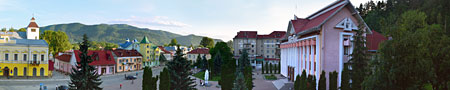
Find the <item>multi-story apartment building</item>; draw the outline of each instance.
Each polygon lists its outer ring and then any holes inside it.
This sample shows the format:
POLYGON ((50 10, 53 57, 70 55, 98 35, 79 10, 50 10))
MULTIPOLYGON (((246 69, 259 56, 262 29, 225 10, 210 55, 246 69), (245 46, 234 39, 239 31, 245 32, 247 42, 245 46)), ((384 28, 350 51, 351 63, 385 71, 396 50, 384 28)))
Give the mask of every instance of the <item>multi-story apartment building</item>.
POLYGON ((48 59, 49 53, 48 45, 45 40, 39 40, 39 28, 35 21, 35 18, 33 17, 27 28, 27 32, 10 32, 6 31, 4 32, 0 32, 0 71, 1 71, 0 75, 3 76, 26 77, 27 76, 50 76, 52 72, 49 69, 49 63, 48 59))
POLYGON ((116 50, 113 50, 114 56, 116 60, 114 61, 117 63, 116 66, 116 72, 120 72, 133 71, 140 70, 144 67, 142 67, 142 62, 143 58, 141 54, 136 50, 127 50, 120 49, 116 50))
POLYGON ((283 31, 275 31, 267 35, 259 35, 258 36, 257 31, 241 31, 237 33, 237 34, 233 39, 234 53, 235 59, 239 58, 244 50, 245 49, 247 49, 247 52, 251 61, 252 66, 259 67, 260 67, 263 62, 267 60, 274 60, 278 61, 279 59, 279 47, 280 41, 279 39, 287 32, 283 31))

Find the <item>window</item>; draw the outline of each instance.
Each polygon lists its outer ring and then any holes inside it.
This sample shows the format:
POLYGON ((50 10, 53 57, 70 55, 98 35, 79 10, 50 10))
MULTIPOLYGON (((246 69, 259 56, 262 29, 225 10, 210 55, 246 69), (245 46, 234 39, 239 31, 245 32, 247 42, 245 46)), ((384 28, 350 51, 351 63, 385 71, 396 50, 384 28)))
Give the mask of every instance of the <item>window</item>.
POLYGON ((110 67, 109 72, 114 72, 114 67, 110 67))
POLYGON ((348 46, 344 46, 344 55, 348 55, 349 53, 349 47, 348 46))
POLYGON ((274 50, 272 50, 272 53, 274 53, 274 50))
POLYGON ((254 46, 255 45, 252 45, 252 49, 254 46))
POLYGON ((270 45, 267 45, 267 47, 270 47, 270 45))
POLYGON ((149 45, 147 45, 147 48, 149 48, 149 45))
POLYGON ((27 59, 27 54, 23 54, 23 60, 26 61, 27 59))
POLYGON ((31 29, 31 32, 36 32, 36 29, 31 29))
MULTIPOLYGON (((45 57, 44 59, 44 55, 41 55, 41 61, 44 61, 45 57)), ((97 56, 97 58, 98 58, 98 57, 97 56)))
POLYGON ((5 60, 8 60, 9 58, 9 54, 5 54, 5 60))
POLYGON ((147 51, 147 54, 149 54, 149 51, 147 51))
POLYGON ((126 61, 128 64, 128 59, 126 61))
POLYGON ((17 62, 18 58, 18 54, 14 54, 14 60, 16 60, 17 62))
POLYGON ((269 55, 267 55, 266 58, 269 58, 269 55))
POLYGON ((136 59, 134 59, 134 62, 136 62, 136 59))
POLYGON ((271 46, 274 47, 274 45, 271 46))
POLYGON ((134 68, 136 68, 136 65, 134 65, 134 68))
POLYGON ((33 54, 33 61, 36 61, 37 59, 37 54, 33 54))
POLYGON ((252 53, 254 53, 254 50, 252 50, 252 53))
POLYGON ((119 63, 122 63, 123 62, 120 58, 119 61, 119 63))
POLYGON ((265 51, 268 53, 269 53, 269 50, 265 51))
POLYGON ((119 70, 122 70, 122 67, 120 65, 119 70))

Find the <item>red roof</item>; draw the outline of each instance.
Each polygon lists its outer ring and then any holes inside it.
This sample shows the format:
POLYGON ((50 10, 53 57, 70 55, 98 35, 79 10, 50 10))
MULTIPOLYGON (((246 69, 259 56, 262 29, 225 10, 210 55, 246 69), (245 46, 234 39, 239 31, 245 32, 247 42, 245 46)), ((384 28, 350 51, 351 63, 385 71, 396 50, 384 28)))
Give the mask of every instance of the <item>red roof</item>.
POLYGON ((379 48, 379 44, 384 41, 388 39, 381 34, 375 31, 372 31, 372 34, 367 34, 367 44, 368 50, 377 50, 379 48))
POLYGON ((198 48, 191 51, 187 53, 189 54, 209 54, 209 49, 207 48, 198 48))
POLYGON ((164 53, 168 53, 171 54, 171 52, 164 49, 164 47, 160 46, 157 47, 161 49, 160 50, 164 52, 164 53))
POLYGON ((55 57, 56 59, 66 62, 70 62, 71 55, 65 54, 55 57))
POLYGON ((237 35, 233 38, 257 38, 257 31, 241 31, 237 33, 237 35))
POLYGON ((53 69, 54 71, 54 62, 52 60, 48 60, 49 62, 48 70, 52 71, 53 69))
MULTIPOLYGON (((93 62, 92 62, 88 65, 115 65, 116 63, 113 56, 111 51, 104 50, 100 50, 90 51, 89 49, 88 54, 89 55, 91 55, 93 62)), ((79 61, 80 63, 80 59, 79 54, 82 52, 78 50, 74 50, 75 55, 78 63, 79 61)))
POLYGON ((340 0, 338 1, 333 3, 327 7, 326 7, 311 15, 307 18, 298 18, 295 20, 291 20, 292 24, 293 26, 294 24, 295 33, 297 33, 313 28, 318 26, 322 24, 326 19, 330 17, 342 7, 346 5, 347 4, 343 4, 339 6, 333 7, 334 6, 340 3, 346 1, 344 0, 340 0))
POLYGON ((34 20, 36 19, 33 17, 32 17, 31 21, 28 26, 29 27, 38 27, 38 26, 35 22, 34 20))
POLYGON ((118 50, 113 50, 114 54, 118 57, 124 57, 139 56, 143 56, 136 50, 131 50, 117 49, 118 50))
POLYGON ((273 31, 273 32, 267 35, 257 35, 257 38, 281 38, 287 33, 284 31, 273 31))

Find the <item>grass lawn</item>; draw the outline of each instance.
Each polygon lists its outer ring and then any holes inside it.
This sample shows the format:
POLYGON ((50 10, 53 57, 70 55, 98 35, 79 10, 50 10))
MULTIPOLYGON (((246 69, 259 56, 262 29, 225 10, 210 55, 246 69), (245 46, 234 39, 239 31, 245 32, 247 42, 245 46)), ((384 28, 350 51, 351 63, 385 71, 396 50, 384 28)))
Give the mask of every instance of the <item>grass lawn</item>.
POLYGON ((272 74, 273 75, 265 75, 265 79, 268 80, 277 80, 277 77, 276 76, 272 74))
MULTIPOLYGON (((201 72, 199 72, 193 75, 193 76, 201 79, 204 80, 204 78, 205 74, 204 76, 205 72, 203 71, 201 72)), ((221 77, 219 76, 211 77, 211 74, 209 80, 210 81, 219 81, 221 77)))

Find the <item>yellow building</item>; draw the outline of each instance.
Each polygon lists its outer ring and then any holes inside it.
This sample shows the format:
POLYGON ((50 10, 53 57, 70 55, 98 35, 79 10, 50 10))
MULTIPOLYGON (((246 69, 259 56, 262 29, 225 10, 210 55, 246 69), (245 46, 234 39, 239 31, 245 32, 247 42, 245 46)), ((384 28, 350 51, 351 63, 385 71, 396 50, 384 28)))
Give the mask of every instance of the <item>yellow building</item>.
POLYGON ((40 37, 38 36, 39 30, 37 25, 34 21, 33 17, 28 27, 27 32, 0 32, 0 76, 14 76, 18 77, 31 76, 47 76, 51 75, 51 71, 49 71, 48 50, 48 45, 45 40, 35 40, 40 37), (26 35, 31 35, 35 38, 26 39, 26 35))
POLYGON ((143 58, 143 62, 144 66, 150 66, 150 67, 159 65, 159 61, 154 58, 153 52, 152 48, 153 49, 150 42, 147 37, 144 37, 140 43, 140 48, 139 48, 140 50, 139 51, 141 54, 143 58))

